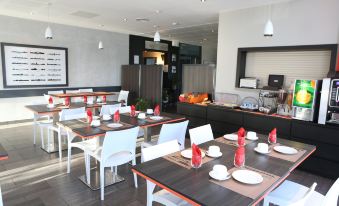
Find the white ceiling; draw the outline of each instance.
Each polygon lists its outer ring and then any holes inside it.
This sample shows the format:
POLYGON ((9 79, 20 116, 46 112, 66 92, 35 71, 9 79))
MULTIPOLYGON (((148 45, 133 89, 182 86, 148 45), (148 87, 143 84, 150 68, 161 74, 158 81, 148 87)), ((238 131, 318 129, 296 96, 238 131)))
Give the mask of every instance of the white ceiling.
POLYGON ((47 14, 47 2, 53 3, 50 10, 50 21, 56 23, 118 32, 141 35, 150 36, 154 34, 155 30, 159 30, 162 38, 178 40, 189 43, 199 43, 204 39, 208 39, 204 41, 216 41, 217 37, 217 29, 218 15, 220 11, 228 11, 265 5, 271 3, 276 3, 290 0, 207 0, 203 3, 199 0, 98 0, 0 0, 0 14, 4 15, 43 21, 48 21, 47 14), (135 18, 148 18, 149 22, 137 22, 135 18), (175 21, 178 25, 172 25, 175 21), (123 21, 125 17, 128 21, 123 21))

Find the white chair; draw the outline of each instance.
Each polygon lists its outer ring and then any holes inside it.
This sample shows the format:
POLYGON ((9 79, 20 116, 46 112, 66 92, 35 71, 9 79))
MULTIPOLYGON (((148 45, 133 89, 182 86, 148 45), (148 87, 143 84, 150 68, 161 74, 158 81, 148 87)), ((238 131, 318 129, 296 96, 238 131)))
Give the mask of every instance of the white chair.
POLYGON ((189 131, 191 143, 191 146, 193 143, 197 145, 213 140, 214 138, 212 130, 210 124, 206 124, 208 125, 205 125, 191 129, 189 131))
POLYGON ((107 115, 111 115, 115 113, 115 111, 119 109, 121 105, 119 102, 118 104, 110 105, 102 105, 100 112, 100 116, 107 115))
POLYGON ((158 140, 156 142, 150 141, 152 142, 143 142, 141 146, 144 147, 148 147, 152 146, 166 142, 174 140, 176 140, 178 141, 180 146, 180 150, 186 149, 185 148, 185 137, 188 124, 189 120, 177 123, 165 124, 162 125, 158 140))
MULTIPOLYGON (((75 102, 73 103, 79 102, 83 102, 83 98, 81 97, 72 97, 71 100, 71 102, 75 102)), ((81 91, 77 90, 66 90, 66 94, 78 93, 81 91)))
POLYGON ((276 204, 283 206, 287 205, 290 206, 337 206, 339 191, 339 179, 338 178, 334 184, 331 187, 325 196, 315 191, 313 191, 317 183, 315 183, 309 188, 294 182, 288 180, 284 181, 281 185, 269 194, 264 200, 264 206, 269 206, 269 203, 276 204))
MULTIPOLYGON (((85 155, 88 155, 94 158, 100 162, 100 180, 101 196, 101 200, 104 200, 105 170, 103 170, 107 167, 115 167, 115 173, 117 176, 117 166, 128 163, 128 162, 132 161, 132 165, 136 165, 136 155, 135 155, 137 135, 140 127, 135 127, 133 128, 124 130, 116 131, 106 132, 105 138, 102 146, 94 150, 90 148, 85 148, 85 155)), ((86 164, 86 170, 87 182, 90 175, 89 176, 90 167, 90 159, 91 158, 87 157, 88 164, 86 164)), ((134 180, 135 186, 137 189, 137 177, 134 173, 134 180)))
POLYGON ((122 104, 127 106, 128 104, 128 99, 129 91, 121 90, 118 97, 118 102, 124 101, 124 104, 122 104))
MULTIPOLYGON (((120 114, 123 113, 127 113, 131 112, 131 106, 125 106, 121 107, 121 105, 118 109, 120 114)), ((144 129, 140 127, 138 135, 138 137, 140 137, 144 136, 144 129)), ((110 110, 111 112, 111 114, 113 114, 118 110, 115 108, 110 110)))
POLYGON ((120 107, 119 108, 119 112, 122 113, 127 113, 131 112, 131 106, 122 106, 120 107))
MULTIPOLYGON (((153 193, 156 185, 150 181, 146 179, 147 187, 147 206, 152 206, 152 202, 157 202, 168 206, 185 205, 190 205, 185 201, 163 189, 155 193, 153 193)), ((173 140, 168 142, 163 143, 153 146, 141 149, 142 155, 143 160, 146 162, 166 155, 176 152, 180 151, 179 145, 177 140, 173 140)))

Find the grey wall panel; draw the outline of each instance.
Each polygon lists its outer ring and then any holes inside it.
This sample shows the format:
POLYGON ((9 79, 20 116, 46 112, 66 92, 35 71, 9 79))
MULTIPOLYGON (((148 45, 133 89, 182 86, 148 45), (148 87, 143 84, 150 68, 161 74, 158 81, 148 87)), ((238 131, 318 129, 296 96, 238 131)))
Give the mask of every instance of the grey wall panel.
POLYGON ((162 91, 163 71, 163 66, 155 65, 141 65, 141 79, 140 96, 152 102, 150 103, 153 104, 160 104, 161 106, 162 98, 162 91))

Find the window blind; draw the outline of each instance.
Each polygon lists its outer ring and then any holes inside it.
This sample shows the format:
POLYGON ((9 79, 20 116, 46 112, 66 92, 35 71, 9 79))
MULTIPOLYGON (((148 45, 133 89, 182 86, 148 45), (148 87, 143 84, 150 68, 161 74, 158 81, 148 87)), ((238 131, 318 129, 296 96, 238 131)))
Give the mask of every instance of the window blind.
POLYGON ((285 88, 288 88, 292 82, 296 79, 322 79, 327 76, 330 66, 331 51, 289 51, 287 52, 247 52, 245 75, 247 77, 255 77, 260 80, 258 88, 261 88, 268 85, 268 78, 269 74, 283 75, 285 76, 284 85, 285 88))

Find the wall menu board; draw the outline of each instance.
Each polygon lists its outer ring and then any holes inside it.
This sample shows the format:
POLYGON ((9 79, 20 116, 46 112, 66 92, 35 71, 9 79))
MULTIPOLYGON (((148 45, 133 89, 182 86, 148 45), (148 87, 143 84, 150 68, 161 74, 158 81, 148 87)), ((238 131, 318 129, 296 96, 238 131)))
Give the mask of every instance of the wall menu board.
POLYGON ((4 88, 44 87, 61 86, 68 86, 68 48, 53 47, 30 45, 6 43, 1 43, 2 64, 3 72, 3 80, 4 88))

